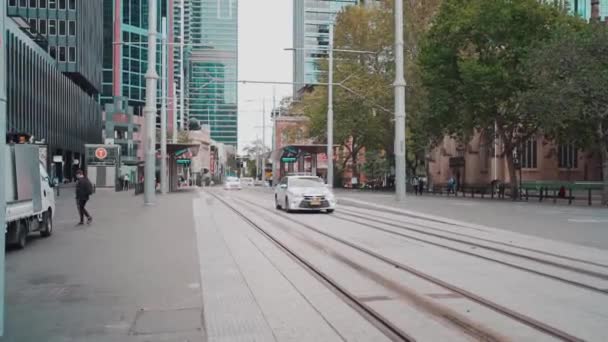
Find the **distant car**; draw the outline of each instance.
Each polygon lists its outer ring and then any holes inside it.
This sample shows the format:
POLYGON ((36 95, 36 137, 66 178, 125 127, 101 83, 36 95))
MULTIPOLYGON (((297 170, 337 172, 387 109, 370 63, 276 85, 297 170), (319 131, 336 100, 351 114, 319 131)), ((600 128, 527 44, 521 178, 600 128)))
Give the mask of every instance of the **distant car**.
POLYGON ((244 186, 255 186, 254 179, 250 177, 243 177, 245 178, 241 178, 241 184, 244 186))
POLYGON ((242 189, 241 185, 241 181, 236 177, 227 177, 224 183, 224 190, 240 190, 242 189))
POLYGON ((321 178, 313 176, 289 176, 284 178, 275 188, 275 207, 278 209, 283 209, 288 212, 295 211, 317 211, 324 210, 328 213, 334 212, 337 202, 334 194, 326 185, 321 178))

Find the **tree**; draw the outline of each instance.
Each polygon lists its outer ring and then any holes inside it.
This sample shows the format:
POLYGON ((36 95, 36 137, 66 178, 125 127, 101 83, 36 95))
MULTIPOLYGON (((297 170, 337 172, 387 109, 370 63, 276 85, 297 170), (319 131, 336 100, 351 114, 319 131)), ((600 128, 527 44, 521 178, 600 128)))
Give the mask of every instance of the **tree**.
POLYGON ((390 164, 386 157, 386 155, 379 151, 367 151, 365 161, 364 170, 369 180, 377 180, 387 175, 390 171, 390 164))
POLYGON ((580 20, 567 14, 565 9, 535 0, 445 0, 422 46, 419 59, 422 82, 428 94, 429 108, 423 119, 428 125, 437 126, 444 132, 466 143, 474 133, 492 132, 500 138, 507 161, 513 194, 516 193, 517 179, 513 154, 516 149, 539 132, 541 124, 547 120, 537 113, 528 111, 521 104, 521 94, 528 90, 530 83, 529 71, 525 67, 523 61, 538 42, 548 40, 559 27, 580 27, 580 20), (494 133, 495 122, 498 129, 494 133))
POLYGON ((250 165, 256 165, 254 166, 256 177, 260 175, 260 169, 261 171, 260 164, 261 160, 264 160, 264 155, 270 152, 270 149, 264 145, 262 139, 257 139, 250 144, 246 146, 244 149, 245 154, 248 156, 250 161, 254 159, 255 163, 248 163, 248 171, 251 171, 250 165))
POLYGON ((540 45, 528 56, 526 69, 531 71, 532 87, 523 98, 525 107, 530 111, 539 113, 550 119, 543 122, 543 131, 559 140, 571 143, 580 148, 591 148, 601 156, 604 187, 602 199, 604 204, 608 204, 608 58, 608 27, 595 23, 584 25, 580 31, 562 29, 556 33, 552 39, 540 45))

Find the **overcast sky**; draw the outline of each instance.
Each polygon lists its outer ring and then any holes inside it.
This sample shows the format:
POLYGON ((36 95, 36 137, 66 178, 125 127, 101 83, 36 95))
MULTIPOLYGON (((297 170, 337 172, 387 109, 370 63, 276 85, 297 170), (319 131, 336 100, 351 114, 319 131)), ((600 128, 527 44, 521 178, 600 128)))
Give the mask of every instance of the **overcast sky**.
MULTIPOLYGON (((292 0, 239 0, 239 80, 260 81, 292 81, 292 52, 282 50, 292 46, 292 0)), ((262 108, 264 98, 266 106, 266 145, 271 148, 272 130, 270 116, 270 110, 272 106, 273 85, 247 84, 239 84, 239 150, 242 151, 243 147, 262 135, 262 108)), ((275 85, 277 104, 283 96, 290 96, 292 92, 292 85, 275 85)))

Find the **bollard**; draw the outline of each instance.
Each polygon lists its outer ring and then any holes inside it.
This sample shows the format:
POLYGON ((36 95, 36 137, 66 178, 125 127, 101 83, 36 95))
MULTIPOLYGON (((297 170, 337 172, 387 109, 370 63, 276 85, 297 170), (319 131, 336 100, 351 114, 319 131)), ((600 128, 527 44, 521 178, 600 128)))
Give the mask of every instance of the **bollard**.
POLYGON ((539 202, 542 202, 543 198, 543 193, 544 195, 543 189, 541 186, 540 191, 539 198, 539 202))
POLYGON ((591 189, 588 189, 588 205, 591 206, 592 204, 592 196, 591 189))
POLYGON ((529 195, 527 187, 525 190, 526 201, 529 201, 529 195))
POLYGON ((573 204, 572 203, 573 198, 572 195, 572 188, 569 188, 569 205, 573 204))

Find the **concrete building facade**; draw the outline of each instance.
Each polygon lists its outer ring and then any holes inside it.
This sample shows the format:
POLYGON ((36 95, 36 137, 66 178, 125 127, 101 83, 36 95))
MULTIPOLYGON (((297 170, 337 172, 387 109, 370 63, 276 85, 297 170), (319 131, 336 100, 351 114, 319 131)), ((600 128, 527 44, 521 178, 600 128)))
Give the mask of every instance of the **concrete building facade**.
POLYGON ((37 141, 43 141, 48 147, 47 160, 50 171, 60 180, 74 177, 74 169, 82 166, 84 159, 84 145, 88 143, 101 143, 101 110, 94 96, 92 96, 78 83, 61 71, 56 60, 37 42, 33 40, 29 26, 23 24, 18 16, 5 20, 6 30, 5 40, 2 45, 7 57, 7 131, 24 132, 32 134, 37 141))

